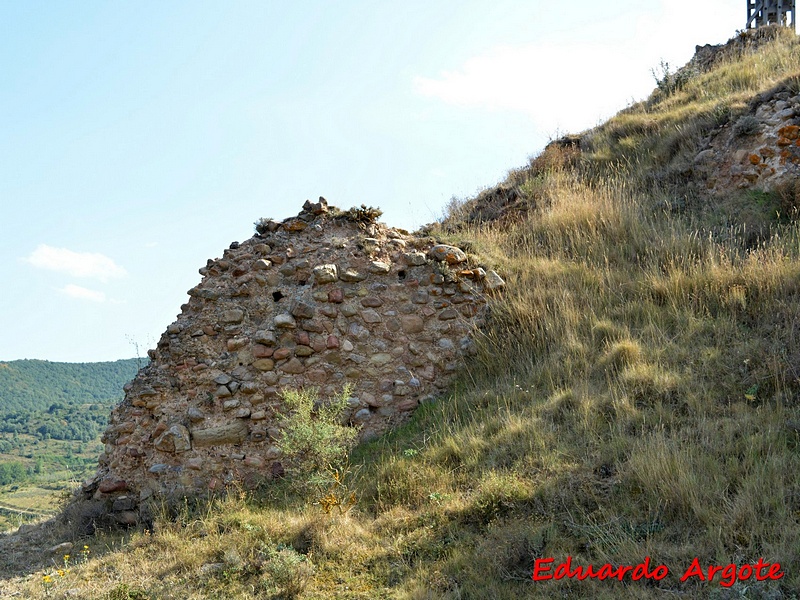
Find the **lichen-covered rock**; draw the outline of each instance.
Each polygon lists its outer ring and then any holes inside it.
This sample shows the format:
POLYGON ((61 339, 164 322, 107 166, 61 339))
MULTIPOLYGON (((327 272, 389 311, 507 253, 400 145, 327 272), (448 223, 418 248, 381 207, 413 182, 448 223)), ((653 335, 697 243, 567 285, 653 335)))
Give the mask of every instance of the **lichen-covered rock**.
POLYGON ((420 252, 411 252, 403 255, 405 262, 410 266, 420 266, 426 264, 426 257, 424 253, 420 252))
POLYGON ((494 291, 499 289, 505 287, 506 283, 495 271, 491 270, 485 274, 484 282, 484 286, 487 291, 494 291))
POLYGON ((428 253, 434 260, 447 262, 449 264, 453 265, 461 263, 467 260, 466 254, 460 249, 451 245, 438 244, 431 248, 428 253))
POLYGON ((727 195, 737 190, 758 188, 767 191, 778 189, 783 184, 795 181, 800 175, 800 96, 789 86, 780 86, 757 98, 751 103, 748 113, 740 116, 714 131, 696 154, 693 165, 694 179, 703 185, 703 191, 716 195, 727 195))
POLYGON ((320 265, 314 268, 313 272, 315 283, 320 284, 335 282, 338 278, 338 268, 336 264, 327 264, 323 265, 320 265))
POLYGON ((489 293, 505 285, 495 272, 485 273, 456 246, 440 245, 379 224, 347 219, 321 201, 306 204, 298 217, 281 222, 264 222, 255 237, 233 245, 201 269, 202 281, 189 291, 189 300, 150 353, 151 361, 125 389, 126 397, 112 412, 96 477, 83 486, 84 497, 103 504, 116 522, 128 525, 142 521, 142 502, 150 498, 202 494, 235 483, 248 486, 284 475, 287 459, 277 446, 283 414, 282 390, 316 387, 321 398, 332 397, 350 383, 353 395, 345 422, 360 429, 361 440, 371 439, 406 420, 423 399, 435 398, 446 388, 462 354, 468 354, 470 333, 481 324, 489 293))
POLYGON ((188 429, 182 425, 173 425, 156 439, 153 445, 159 451, 167 453, 181 453, 191 449, 191 443, 188 429))

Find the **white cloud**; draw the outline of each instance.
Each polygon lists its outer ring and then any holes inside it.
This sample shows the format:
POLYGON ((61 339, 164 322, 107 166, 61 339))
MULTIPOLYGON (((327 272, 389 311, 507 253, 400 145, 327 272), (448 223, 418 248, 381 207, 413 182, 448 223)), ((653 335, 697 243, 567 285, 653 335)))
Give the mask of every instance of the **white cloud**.
POLYGON ((656 86, 651 71, 663 58, 673 66, 680 66, 691 58, 696 43, 720 43, 733 36, 742 19, 738 11, 733 11, 728 0, 711 0, 701 5, 692 5, 688 19, 685 3, 678 0, 662 0, 660 9, 642 14, 631 28, 627 39, 612 39, 592 43, 568 39, 515 46, 503 45, 471 58, 455 70, 444 71, 437 77, 414 77, 412 84, 416 93, 457 106, 520 112, 528 115, 542 132, 551 134, 560 131, 576 132, 594 125, 625 107, 632 99, 641 100, 656 86))
POLYGON ((444 72, 437 79, 418 77, 413 81, 415 91, 423 96, 434 97, 452 105, 527 113, 541 131, 550 132, 563 127, 574 129, 594 125, 598 118, 620 108, 622 86, 618 81, 617 58, 609 48, 578 44, 572 45, 533 44, 519 47, 500 46, 481 56, 471 58, 457 71, 444 72))
POLYGON ((126 270, 114 262, 111 258, 99 253, 77 252, 62 248, 55 248, 42 243, 25 260, 35 267, 55 271, 63 272, 75 277, 94 278, 104 282, 112 278, 120 278, 127 274, 126 270))
POLYGON ((158 246, 159 244, 159 242, 152 241, 150 242, 145 243, 145 247, 148 248, 153 248, 158 246))
POLYGON ((93 290, 72 284, 69 284, 58 291, 70 297, 83 300, 87 300, 101 303, 106 301, 106 295, 102 292, 93 290))

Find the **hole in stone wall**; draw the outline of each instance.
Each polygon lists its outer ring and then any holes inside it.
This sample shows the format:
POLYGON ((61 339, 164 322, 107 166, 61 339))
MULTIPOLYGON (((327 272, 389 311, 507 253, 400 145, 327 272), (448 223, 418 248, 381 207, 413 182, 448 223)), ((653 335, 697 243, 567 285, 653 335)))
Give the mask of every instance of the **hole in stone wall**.
POLYGON ((398 273, 398 279, 399 281, 403 281, 406 277, 406 271, 404 270, 400 270, 398 273))
POLYGON ((281 299, 285 297, 283 293, 280 291, 276 291, 272 293, 273 300, 276 302, 280 301, 281 299))
POLYGON ((308 283, 304 280, 302 280, 297 283, 301 286, 304 286, 308 283))

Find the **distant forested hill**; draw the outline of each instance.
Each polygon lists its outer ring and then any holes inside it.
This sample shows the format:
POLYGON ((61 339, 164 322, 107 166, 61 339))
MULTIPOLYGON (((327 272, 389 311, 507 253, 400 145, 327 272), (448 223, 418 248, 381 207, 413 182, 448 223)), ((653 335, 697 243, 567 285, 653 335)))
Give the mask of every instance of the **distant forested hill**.
POLYGON ((63 363, 40 360, 18 360, 0 363, 0 412, 9 411, 46 411, 55 404, 64 406, 80 404, 114 404, 124 396, 123 386, 135 376, 140 362, 142 366, 147 362, 136 359, 125 359, 112 362, 82 363, 63 363))

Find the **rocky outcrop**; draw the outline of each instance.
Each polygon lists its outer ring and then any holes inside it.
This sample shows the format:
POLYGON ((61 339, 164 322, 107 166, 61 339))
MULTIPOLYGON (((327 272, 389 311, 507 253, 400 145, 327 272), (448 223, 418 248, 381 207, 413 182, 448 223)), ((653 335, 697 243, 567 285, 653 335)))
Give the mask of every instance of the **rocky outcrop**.
POLYGON ((800 95, 784 85, 754 99, 747 114, 728 124, 713 135, 694 159, 694 170, 697 180, 704 183, 707 190, 716 194, 727 193, 735 189, 756 188, 769 191, 800 174, 800 95))
POLYGON ((763 46, 783 36, 791 36, 795 35, 792 29, 773 24, 752 29, 740 31, 737 35, 723 44, 696 46, 694 55, 690 62, 683 68, 689 71, 708 72, 724 61, 738 60, 747 54, 755 53, 763 46))
POLYGON ((506 285, 498 275, 473 264, 465 251, 373 222, 374 215, 365 208, 343 213, 321 201, 307 204, 297 217, 280 222, 262 220, 257 226, 258 234, 243 243, 233 243, 220 259, 210 260, 200 271, 203 280, 188 292, 190 298, 150 354, 151 361, 125 388, 125 399, 112 412, 96 477, 84 484, 81 493, 85 501, 99 505, 119 523, 128 525, 142 519, 143 501, 151 497, 197 495, 235 483, 251 488, 284 472, 278 441, 283 408, 282 389, 316 387, 322 399, 340 393, 347 383, 352 386, 345 421, 360 430, 361 440, 368 440, 403 422, 420 404, 440 394, 472 345, 470 334, 480 324, 487 296, 506 285))

